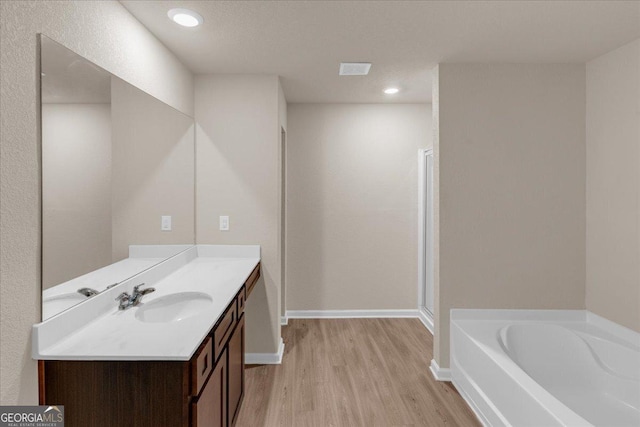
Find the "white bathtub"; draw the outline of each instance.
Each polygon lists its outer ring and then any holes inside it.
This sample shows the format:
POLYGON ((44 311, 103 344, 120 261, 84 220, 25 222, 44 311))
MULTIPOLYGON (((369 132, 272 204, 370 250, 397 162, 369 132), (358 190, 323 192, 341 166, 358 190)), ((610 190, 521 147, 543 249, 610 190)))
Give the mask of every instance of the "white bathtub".
POLYGON ((640 334, 634 332, 585 311, 509 310, 451 310, 451 373, 453 383, 486 426, 577 426, 640 427, 640 334))

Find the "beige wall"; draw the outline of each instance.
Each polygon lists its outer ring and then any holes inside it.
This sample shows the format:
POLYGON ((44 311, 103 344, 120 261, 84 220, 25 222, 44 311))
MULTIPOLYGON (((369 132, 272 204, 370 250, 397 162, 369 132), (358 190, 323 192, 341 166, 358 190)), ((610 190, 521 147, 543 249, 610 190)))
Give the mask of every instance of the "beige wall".
POLYGON ((586 175, 587 183, 586 308, 597 314, 640 332, 640 39, 587 63, 586 69, 587 95, 587 152, 587 164, 586 175))
POLYGON ((195 159, 194 120, 118 78, 112 78, 111 89, 113 142, 112 147, 113 166, 112 189, 112 261, 118 261, 128 257, 129 244, 193 244, 195 240, 195 159), (170 215, 172 219, 172 231, 161 231, 161 215, 170 215))
POLYGON ((111 263, 111 117, 110 104, 43 104, 42 109, 43 210, 43 287, 48 288, 102 267, 111 263))
POLYGON ((247 302, 246 319, 247 353, 276 353, 280 337, 280 296, 281 264, 279 248, 280 230, 280 168, 279 147, 280 141, 278 80, 277 76, 255 75, 206 75, 196 77, 195 92, 195 107, 197 151, 196 159, 197 205, 197 244, 260 244, 262 249, 262 278, 247 302), (219 218, 222 214, 230 216, 230 231, 219 231, 219 218))
POLYGON ((436 341, 435 358, 441 367, 449 367, 449 311, 453 308, 572 309, 583 309, 585 298, 585 96, 585 65, 440 64, 438 71, 438 139, 434 141, 439 185, 436 191, 439 226, 439 274, 435 277, 440 299, 436 309, 436 341))
POLYGON ((175 57, 116 1, 86 2, 1 1, 0 6, 0 83, 2 90, 0 101, 0 269, 0 404, 37 404, 37 363, 30 358, 31 325, 41 319, 40 289, 40 218, 39 131, 37 43, 37 33, 42 32, 104 68, 173 106, 189 114, 193 106, 193 76, 175 57))
POLYGON ((422 104, 290 104, 288 110, 288 163, 287 310, 385 309, 417 309, 417 275, 418 149, 431 147, 431 106, 422 104))

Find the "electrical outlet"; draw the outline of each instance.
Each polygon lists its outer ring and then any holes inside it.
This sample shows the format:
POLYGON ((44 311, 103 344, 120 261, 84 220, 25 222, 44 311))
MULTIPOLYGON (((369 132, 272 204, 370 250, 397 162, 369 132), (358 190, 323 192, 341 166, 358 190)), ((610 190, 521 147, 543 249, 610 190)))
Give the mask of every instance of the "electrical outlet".
POLYGON ((220 216, 219 219, 219 230, 222 231, 229 231, 229 216, 220 216))
POLYGON ((171 231, 172 229, 172 217, 170 216, 161 216, 161 231, 171 231))

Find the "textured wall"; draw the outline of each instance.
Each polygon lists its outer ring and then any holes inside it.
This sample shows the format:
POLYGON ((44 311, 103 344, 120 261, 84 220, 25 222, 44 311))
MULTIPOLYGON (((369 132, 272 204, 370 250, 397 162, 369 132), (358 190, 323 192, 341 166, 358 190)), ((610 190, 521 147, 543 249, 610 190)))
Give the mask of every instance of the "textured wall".
POLYGON ((37 33, 43 33, 125 80, 130 82, 187 114, 191 114, 193 106, 193 78, 190 72, 157 40, 116 1, 1 1, 0 6, 0 213, 0 405, 37 403, 37 377, 36 362, 31 359, 30 338, 32 324, 40 320, 40 208, 38 74, 37 33))
POLYGON ((585 297, 585 130, 585 65, 467 64, 440 64, 438 71, 438 139, 434 141, 439 185, 439 273, 436 277, 439 300, 436 310, 437 361, 441 367, 449 367, 449 317, 451 308, 536 309, 584 309, 585 297))
POLYGON ((595 313, 640 332, 640 39, 587 63, 587 216, 586 307, 595 313))
POLYGON ((110 264, 112 259, 111 224, 111 104, 43 104, 42 109, 43 212, 43 287, 47 288, 67 281, 110 264))
POLYGON ((418 195, 418 149, 431 147, 431 106, 426 104, 289 104, 288 119, 289 130, 287 156, 289 163, 287 175, 288 188, 287 233, 287 310, 386 309, 417 309, 418 195))
POLYGON ((247 301, 246 320, 246 344, 248 353, 276 353, 280 338, 280 285, 281 281, 280 238, 280 169, 279 146, 280 141, 278 81, 277 76, 259 75, 204 75, 196 77, 195 107, 197 150, 196 162, 197 244, 260 244, 262 251, 262 278, 247 301), (230 231, 219 231, 219 215, 228 215, 230 219, 230 231))

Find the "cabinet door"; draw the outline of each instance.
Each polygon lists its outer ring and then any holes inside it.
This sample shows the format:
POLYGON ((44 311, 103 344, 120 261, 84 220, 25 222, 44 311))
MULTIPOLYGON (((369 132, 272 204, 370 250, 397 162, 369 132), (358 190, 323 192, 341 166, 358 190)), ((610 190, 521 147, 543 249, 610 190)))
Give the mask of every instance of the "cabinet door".
POLYGON ((227 414, 226 410, 227 406, 227 355, 224 351, 219 360, 199 397, 191 404, 192 422, 192 427, 227 427, 227 414))
POLYGON ((234 426, 239 411, 243 396, 244 388, 244 356, 245 352, 244 343, 244 314, 240 319, 234 332, 229 341, 228 348, 229 378, 228 396, 229 408, 229 412, 228 416, 231 421, 229 425, 234 426))

